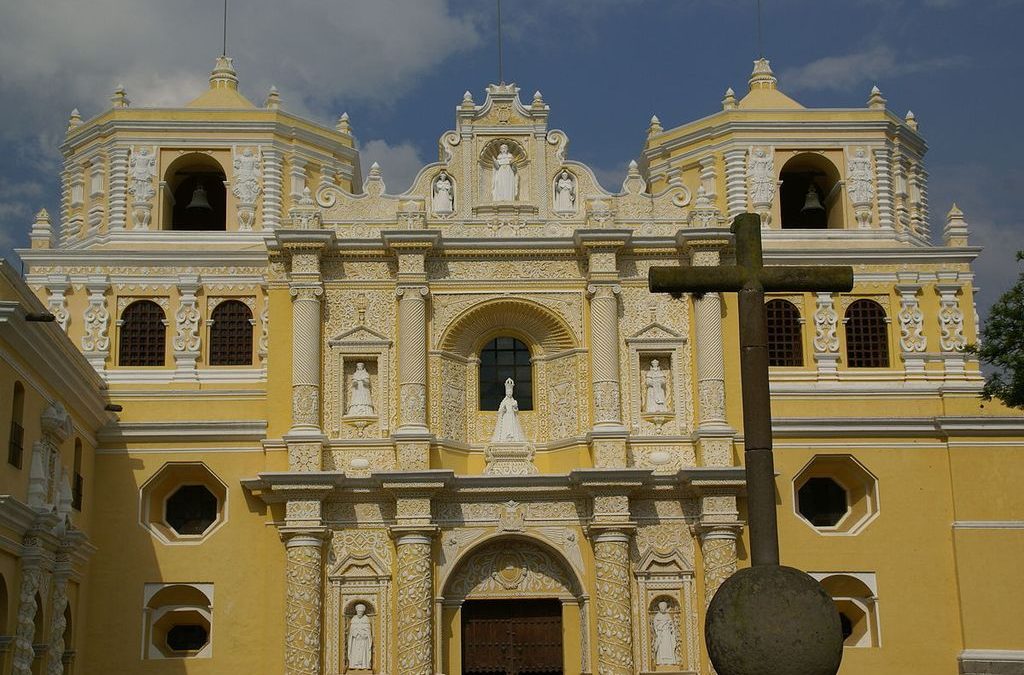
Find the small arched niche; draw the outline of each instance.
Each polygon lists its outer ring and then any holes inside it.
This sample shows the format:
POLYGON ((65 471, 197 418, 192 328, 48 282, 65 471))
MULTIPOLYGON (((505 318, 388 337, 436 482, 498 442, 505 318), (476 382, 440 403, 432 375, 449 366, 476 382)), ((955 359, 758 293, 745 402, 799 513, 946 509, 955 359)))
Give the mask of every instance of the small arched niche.
POLYGON ((844 225, 841 194, 841 180, 838 167, 826 157, 818 153, 806 152, 795 155, 784 164, 780 173, 780 212, 782 229, 842 229, 844 225))
POLYGON ((163 229, 179 231, 226 231, 227 197, 225 170, 216 159, 205 153, 194 152, 182 155, 169 164, 163 179, 164 190, 162 223, 163 229))

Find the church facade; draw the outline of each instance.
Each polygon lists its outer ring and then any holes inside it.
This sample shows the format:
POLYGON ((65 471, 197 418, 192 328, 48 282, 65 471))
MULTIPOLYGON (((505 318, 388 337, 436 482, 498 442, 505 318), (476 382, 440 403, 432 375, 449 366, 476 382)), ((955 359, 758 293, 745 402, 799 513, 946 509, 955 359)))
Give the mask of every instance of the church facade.
POLYGON ((724 579, 748 562, 736 302, 731 294, 672 297, 647 291, 651 266, 711 267, 732 262, 731 218, 746 211, 761 215, 766 264, 852 264, 856 283, 851 294, 775 294, 767 299, 782 562, 811 572, 837 602, 845 638, 843 674, 1024 672, 1024 644, 1015 617, 1024 597, 1014 569, 1024 553, 1024 501, 1014 483, 1021 470, 1024 418, 980 397, 979 365, 962 350, 977 336, 967 222, 954 205, 939 242, 931 241, 924 142, 913 116, 896 117, 876 88, 864 109, 810 110, 783 94, 766 60, 757 61, 744 98, 729 91, 715 114, 671 129, 652 118, 645 145, 616 193, 604 190, 588 167, 571 159, 568 134, 548 126, 549 107, 539 92, 523 101, 515 84, 490 85, 479 102, 467 91, 431 162, 402 194, 389 193, 381 166, 362 167, 347 114, 330 129, 289 114, 274 89, 260 107, 241 96, 231 60, 221 57, 206 92, 181 109, 134 108, 120 87, 109 110, 88 121, 73 113, 65 143, 60 217, 40 213, 31 231, 24 282, 7 273, 0 317, 5 387, 35 402, 5 411, 32 461, 0 468, 0 512, 4 672, 381 674, 476 673, 712 673, 702 641, 704 608, 724 579), (38 355, 5 332, 4 321, 24 332, 45 313, 53 314, 38 355), (75 378, 62 384, 50 361, 69 363, 75 378))

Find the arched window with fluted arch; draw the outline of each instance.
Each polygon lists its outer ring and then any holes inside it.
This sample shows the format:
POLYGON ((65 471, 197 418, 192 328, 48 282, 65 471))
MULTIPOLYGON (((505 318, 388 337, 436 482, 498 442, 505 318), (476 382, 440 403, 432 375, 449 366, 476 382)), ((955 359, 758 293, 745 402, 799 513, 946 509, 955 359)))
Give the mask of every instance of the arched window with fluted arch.
POLYGON ((852 368, 877 368, 889 366, 888 332, 887 320, 885 311, 879 303, 868 299, 860 299, 852 303, 846 311, 844 322, 846 333, 846 347, 847 365, 852 368))
POLYGON ((251 365, 253 360, 253 327, 252 312, 246 304, 237 300, 227 300, 218 304, 211 314, 210 339, 210 366, 236 366, 251 365))
POLYGON ((768 357, 770 366, 803 366, 803 359, 802 328, 800 313, 796 306, 790 301, 782 299, 773 299, 766 302, 768 357))
POLYGON ((21 382, 15 381, 13 388, 11 410, 11 421, 9 437, 9 451, 8 458, 9 464, 20 469, 22 464, 24 441, 24 404, 25 394, 24 387, 21 382))
POLYGON ((486 344, 480 351, 479 382, 479 401, 481 410, 497 410, 505 394, 505 382, 509 377, 515 382, 514 395, 520 411, 533 410, 532 364, 529 347, 521 341, 511 336, 499 336, 486 344))
POLYGON ((163 366, 165 359, 165 348, 166 332, 164 312, 158 304, 149 300, 138 300, 128 305, 122 313, 119 334, 119 357, 118 362, 120 366, 163 366))

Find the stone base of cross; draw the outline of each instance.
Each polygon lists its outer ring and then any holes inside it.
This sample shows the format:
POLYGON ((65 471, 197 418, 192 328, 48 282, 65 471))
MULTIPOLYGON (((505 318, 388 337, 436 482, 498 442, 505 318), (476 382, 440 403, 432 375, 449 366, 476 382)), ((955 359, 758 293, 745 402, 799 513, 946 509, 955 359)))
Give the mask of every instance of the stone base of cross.
POLYGON ((853 286, 853 269, 848 266, 763 266, 760 217, 749 212, 736 217, 730 229, 735 238, 736 265, 713 267, 654 267, 649 272, 649 291, 674 295, 737 292, 748 520, 752 566, 737 573, 721 586, 709 606, 705 631, 709 654, 719 675, 756 675, 774 673, 801 675, 835 675, 842 657, 842 637, 838 614, 831 599, 814 579, 796 569, 780 566, 776 510, 765 302, 765 292, 849 292, 853 286))

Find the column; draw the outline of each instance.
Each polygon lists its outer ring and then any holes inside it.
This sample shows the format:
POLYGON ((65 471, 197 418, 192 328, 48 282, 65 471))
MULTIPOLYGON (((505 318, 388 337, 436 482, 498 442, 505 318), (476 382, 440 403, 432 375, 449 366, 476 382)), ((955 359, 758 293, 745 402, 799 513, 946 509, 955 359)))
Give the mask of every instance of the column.
POLYGON ((293 155, 290 164, 290 174, 291 180, 290 191, 290 195, 292 203, 296 203, 302 198, 306 185, 306 161, 293 155))
POLYGON ((726 185, 726 200, 729 220, 746 211, 747 203, 746 166, 746 149, 735 149, 724 152, 726 185))
POLYGON ((109 331, 110 315, 106 307, 105 294, 109 287, 108 278, 104 275, 88 276, 85 286, 88 293, 88 304, 83 314, 83 334, 80 342, 82 351, 87 360, 100 374, 104 373, 106 360, 109 354, 110 346, 109 331))
POLYGON ((814 358, 817 365, 818 379, 837 379, 837 365, 839 357, 839 345, 838 328, 839 318, 835 308, 834 298, 831 293, 822 292, 816 294, 816 306, 814 316, 815 335, 813 340, 814 352, 814 358))
POLYGON ((285 675, 319 675, 321 671, 321 650, 322 628, 321 624, 323 561, 321 532, 311 531, 286 534, 286 616, 285 675))
POLYGON ((923 330, 923 314, 917 297, 921 290, 916 273, 898 273, 899 282, 895 288, 900 297, 900 308, 898 313, 899 327, 899 343, 907 379, 923 379, 925 375, 925 364, 924 353, 927 348, 927 340, 923 330))
MULTIPOLYGON (((698 392, 698 425, 696 431, 697 443, 702 466, 733 466, 732 448, 735 432, 726 422, 725 368, 723 343, 722 298, 719 293, 708 293, 693 299, 694 307, 697 388, 698 392)), ((720 252, 725 242, 717 241, 689 242, 691 265, 697 267, 714 267, 720 265, 720 252)))
POLYGON ((176 381, 189 380, 197 380, 196 365, 200 352, 201 338, 199 333, 201 318, 197 305, 196 293, 200 287, 198 275, 181 275, 178 282, 179 306, 175 314, 175 334, 172 342, 175 362, 175 372, 172 379, 176 381))
POLYGON ((946 377, 965 378, 965 366, 966 360, 963 350, 966 346, 966 340, 964 332, 964 316, 960 306, 958 296, 962 291, 956 272, 939 272, 935 289, 939 296, 939 307, 938 320, 940 332, 940 344, 946 377))
POLYGON ((596 600, 598 655, 598 672, 602 675, 633 675, 632 622, 628 553, 629 549, 629 532, 624 529, 606 529, 598 532, 594 538, 594 551, 596 571, 596 600))
POLYGON ((618 299, 621 289, 618 284, 590 284, 587 289, 590 296, 591 370, 594 393, 595 427, 607 427, 618 428, 622 427, 620 396, 618 309, 619 303, 618 299))
POLYGON ((873 149, 877 181, 877 204, 879 216, 879 227, 884 228, 894 229, 893 216, 893 202, 892 169, 890 161, 890 152, 888 147, 873 149))
POLYGON ((21 579, 18 597, 17 623, 15 629, 12 663, 12 675, 32 675, 32 666, 35 659, 34 642, 36 637, 34 620, 38 607, 36 601, 36 596, 40 589, 43 575, 40 542, 37 536, 29 535, 23 538, 24 552, 21 559, 21 579))
POLYGON ((263 192, 262 215, 262 229, 267 230, 277 229, 281 224, 283 179, 282 158, 281 152, 275 148, 264 148, 262 152, 263 158, 263 192))
POLYGON ((58 553, 53 578, 53 591, 51 602, 50 642, 47 652, 47 675, 60 675, 65 671, 64 662, 65 647, 64 636, 66 626, 65 611, 68 603, 67 592, 67 584, 71 571, 69 558, 67 549, 58 553))
POLYGON ((122 230, 126 227, 127 217, 127 194, 129 150, 127 146, 116 146, 109 152, 110 162, 109 194, 110 208, 108 222, 108 231, 122 230))
POLYGON ((737 568, 737 556, 736 543, 738 534, 735 528, 727 526, 702 527, 699 534, 703 565, 703 572, 705 607, 710 603, 714 595, 725 580, 735 573, 737 568))
POLYGON ((430 532, 399 532, 396 537, 397 557, 397 615, 396 619, 397 649, 397 675, 429 675, 434 672, 432 628, 433 616, 432 541, 430 532))

